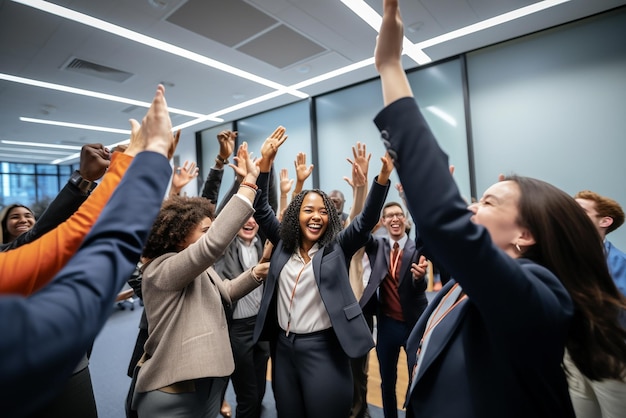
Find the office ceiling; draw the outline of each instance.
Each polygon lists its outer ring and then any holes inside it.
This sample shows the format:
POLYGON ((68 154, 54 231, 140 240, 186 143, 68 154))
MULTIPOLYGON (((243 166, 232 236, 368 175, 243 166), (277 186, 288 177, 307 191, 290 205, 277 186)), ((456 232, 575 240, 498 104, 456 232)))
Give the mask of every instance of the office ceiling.
MULTIPOLYGON (((3 141, 29 142, 76 146, 94 142, 110 145, 128 139, 129 118, 141 119, 158 83, 164 83, 173 123, 193 131, 220 123, 216 121, 193 122, 203 116, 229 121, 375 77, 375 69, 369 61, 373 55, 376 31, 339 0, 59 0, 47 2, 38 0, 0 1, 0 142, 0 161, 49 163, 55 161, 63 163, 74 162, 75 150, 45 148, 11 144, 3 141), (28 122, 19 118, 79 124, 116 129, 119 133, 28 122), (143 44, 145 36, 178 47, 173 53, 143 44), (315 78, 353 65, 362 67, 326 81, 314 82, 315 78), (63 12, 78 12, 68 19, 40 9, 47 7, 63 12), (104 29, 93 28, 90 18, 114 25, 104 29), (259 98, 267 99, 237 110, 230 108, 259 98), (114 100, 90 97, 91 93, 115 96, 114 100), (59 85, 74 88, 74 92, 58 91, 59 85), (226 68, 216 68, 216 61, 226 64, 226 68), (35 83, 51 83, 41 87, 35 83)), ((623 0, 571 0, 508 22, 449 40, 438 38, 442 35, 510 13, 545 5, 550 1, 509 0, 400 0, 407 39, 423 47, 423 53, 434 61, 582 18, 626 4, 623 0)), ((380 15, 381 0, 365 0, 380 15)), ((404 66, 408 69, 420 65, 406 56, 404 66)))

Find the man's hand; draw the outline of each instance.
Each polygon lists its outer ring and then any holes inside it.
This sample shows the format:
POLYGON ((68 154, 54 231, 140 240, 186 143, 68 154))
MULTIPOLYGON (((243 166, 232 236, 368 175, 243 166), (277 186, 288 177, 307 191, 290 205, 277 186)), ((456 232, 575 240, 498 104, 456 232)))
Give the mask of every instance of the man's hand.
POLYGON ((82 178, 89 181, 94 181, 100 179, 106 171, 109 165, 111 156, 108 150, 101 144, 87 144, 82 146, 81 150, 79 172, 82 178))
POLYGON ((426 273, 427 272, 428 262, 424 256, 422 255, 419 259, 418 263, 412 263, 411 266, 411 272, 413 276, 414 279, 421 279, 426 273))

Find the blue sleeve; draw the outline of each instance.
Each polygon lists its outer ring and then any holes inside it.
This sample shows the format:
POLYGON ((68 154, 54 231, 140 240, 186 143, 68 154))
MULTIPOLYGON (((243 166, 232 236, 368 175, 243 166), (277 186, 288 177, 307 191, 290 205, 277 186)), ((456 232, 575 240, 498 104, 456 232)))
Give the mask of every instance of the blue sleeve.
POLYGON ((45 288, 29 297, 0 296, 0 410, 3 416, 24 416, 38 409, 55 396, 95 338, 109 316, 117 293, 134 270, 153 222, 159 210, 170 179, 171 169, 166 158, 158 153, 144 152, 137 155, 94 226, 75 255, 45 288))

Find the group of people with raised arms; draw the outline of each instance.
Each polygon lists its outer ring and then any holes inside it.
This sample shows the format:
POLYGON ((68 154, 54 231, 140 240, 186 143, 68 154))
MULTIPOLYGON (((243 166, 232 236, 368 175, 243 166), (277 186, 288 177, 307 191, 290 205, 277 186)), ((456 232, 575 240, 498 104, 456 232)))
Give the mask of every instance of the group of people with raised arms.
MULTIPOLYGON (((599 227, 575 199, 550 184, 528 177, 508 176, 487 189, 482 197, 468 208, 449 171, 448 161, 418 108, 401 63, 403 25, 397 0, 383 0, 383 19, 375 50, 375 64, 381 79, 384 108, 374 119, 388 152, 360 210, 343 224, 332 200, 321 189, 303 190, 294 195, 279 219, 269 203, 270 171, 279 148, 288 137, 281 125, 263 143, 258 161, 253 161, 245 142, 238 147, 235 167, 242 176, 237 191, 216 218, 210 201, 204 198, 172 196, 162 201, 171 176, 170 161, 179 138, 173 134, 161 85, 141 125, 133 121, 131 142, 124 154, 114 153, 107 175, 74 216, 29 242, 0 254, 2 272, 0 306, 0 411, 8 416, 31 416, 57 396, 106 320, 116 295, 143 255, 141 273, 148 332, 132 398, 132 409, 141 417, 215 417, 219 412, 226 378, 234 371, 225 307, 263 285, 252 341, 268 341, 272 360, 272 383, 278 417, 348 417, 353 401, 352 359, 364 357, 374 346, 371 330, 350 284, 349 267, 355 253, 367 245, 380 218, 390 185, 389 177, 395 165, 421 245, 452 277, 417 319, 405 343, 411 380, 405 403, 407 417, 526 417, 623 416, 626 372, 626 330, 622 323, 626 302, 613 280, 615 260, 609 268, 599 227), (213 267, 252 215, 272 248, 259 262, 250 262, 238 277, 222 278, 213 267), (595 413, 585 410, 569 396, 578 375, 590 382, 615 382, 595 413), (73 234, 75 223, 82 234, 73 234)), ((412 268, 414 279, 423 274, 422 260, 412 268)), ((402 218, 393 205, 390 220, 402 218)), ((22 232, 37 225, 26 219, 22 232)))

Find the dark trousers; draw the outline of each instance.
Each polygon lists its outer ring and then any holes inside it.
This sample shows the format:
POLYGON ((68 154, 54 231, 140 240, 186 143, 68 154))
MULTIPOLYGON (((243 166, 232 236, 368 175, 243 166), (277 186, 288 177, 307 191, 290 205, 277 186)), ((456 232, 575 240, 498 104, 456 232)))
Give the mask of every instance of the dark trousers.
POLYGON ((279 332, 273 366, 275 398, 278 418, 345 418, 349 416, 352 402, 353 388, 349 357, 344 353, 332 329, 314 333, 297 335, 292 333, 287 337, 284 331, 279 332))
POLYGON ((396 390, 398 360, 401 347, 406 350, 406 342, 411 330, 406 323, 391 318, 382 314, 378 315, 376 352, 378 357, 381 380, 381 389, 383 405, 383 410, 385 418, 398 418, 396 390))
MULTIPOLYGON (((370 418, 367 400, 368 371, 369 361, 369 353, 364 356, 350 360, 353 379, 353 399, 350 418, 370 418)), ((364 315, 371 333, 373 330, 373 317, 370 315, 364 315)))
POLYGON ((30 416, 32 418, 59 418, 74 417, 95 418, 98 416, 96 406, 90 374, 89 367, 86 367, 71 376, 65 385, 62 392, 49 404, 36 413, 30 416))
POLYGON ((265 393, 267 368, 270 353, 268 341, 260 341, 256 344, 253 343, 253 333, 257 316, 248 318, 232 320, 230 326, 230 338, 235 364, 235 369, 231 377, 236 397, 236 418, 260 418, 263 398, 265 393))

